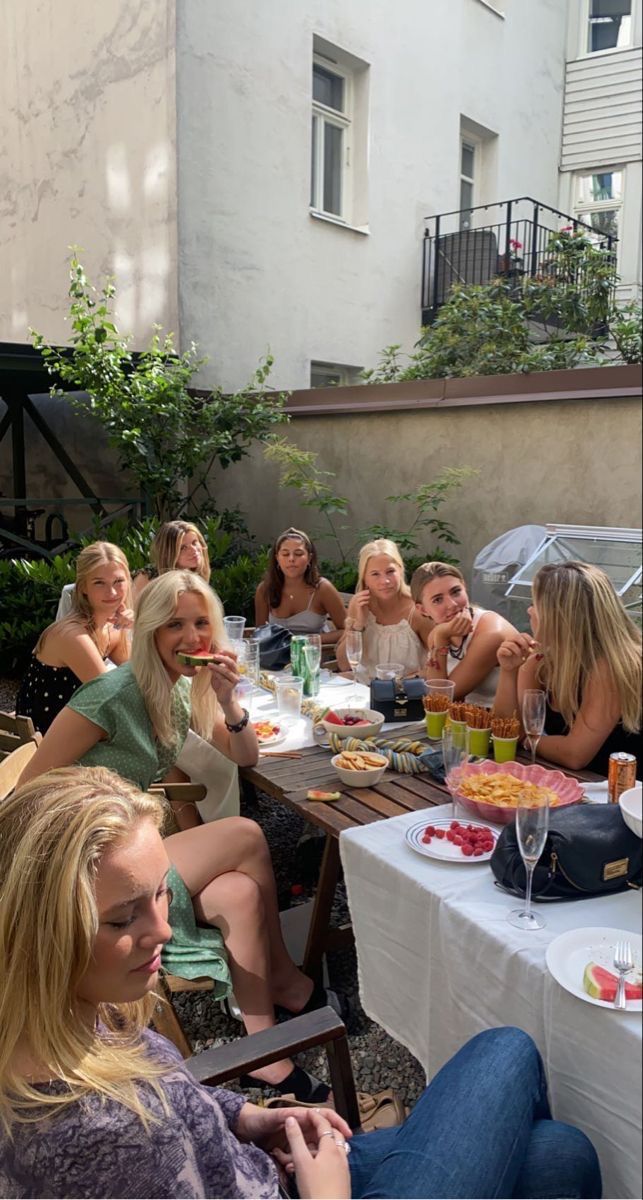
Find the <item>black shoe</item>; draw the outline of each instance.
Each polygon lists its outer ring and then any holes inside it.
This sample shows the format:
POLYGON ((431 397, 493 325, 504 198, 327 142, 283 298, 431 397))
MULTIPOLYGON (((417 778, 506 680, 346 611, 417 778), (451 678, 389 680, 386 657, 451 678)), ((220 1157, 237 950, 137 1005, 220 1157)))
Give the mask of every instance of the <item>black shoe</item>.
POLYGON ((243 1075, 239 1077, 239 1083, 242 1088, 261 1088, 270 1087, 281 1095, 293 1094, 298 1101, 313 1104, 319 1104, 325 1102, 330 1094, 330 1087, 297 1065, 292 1070, 279 1084, 269 1084, 250 1075, 243 1075))
POLYGON ((279 1019, 286 1020, 294 1017, 313 1012, 322 1007, 331 1006, 345 1024, 349 1015, 349 1006, 345 996, 330 989, 325 988, 317 982, 306 1004, 299 1012, 294 1012, 280 1005, 275 1005, 275 1010, 279 1019))

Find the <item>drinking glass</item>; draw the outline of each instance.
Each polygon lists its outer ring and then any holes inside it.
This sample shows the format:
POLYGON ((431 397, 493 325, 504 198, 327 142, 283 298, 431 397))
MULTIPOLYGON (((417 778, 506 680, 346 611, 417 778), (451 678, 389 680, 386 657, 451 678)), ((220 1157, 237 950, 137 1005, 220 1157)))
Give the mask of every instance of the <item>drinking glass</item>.
POLYGON ((223 622, 226 635, 230 642, 233 643, 242 640, 246 622, 246 618, 242 616, 234 616, 225 616, 223 622))
POLYGON ((277 708, 281 717, 292 718, 296 719, 300 717, 302 701, 304 680, 300 677, 282 675, 275 680, 277 708))
POLYGON ((322 643, 320 634, 306 635, 306 640, 302 647, 306 669, 310 683, 310 695, 317 695, 319 691, 319 676, 321 665, 322 643))
POLYGON ((390 662, 391 663, 377 664, 375 668, 375 677, 379 680, 396 680, 401 678, 404 673, 404 664, 400 663, 390 662))
MULTIPOLYGON (((363 640, 361 631, 351 629, 346 631, 345 650, 348 661, 351 668, 354 686, 357 682, 356 671, 362 660, 363 648, 363 640)), ((354 687, 353 692, 356 697, 356 688, 354 687)))
POLYGON ((528 746, 530 750, 532 765, 535 763, 537 747, 544 730, 546 711, 546 696, 543 690, 528 690, 524 693, 522 705, 522 720, 528 746))
POLYGON ((258 686, 259 682, 260 660, 260 642, 246 639, 239 643, 238 668, 239 672, 246 675, 251 681, 254 686, 258 686))
MULTIPOLYGON (((466 736, 462 738, 450 727, 445 727, 442 733, 441 743, 445 781, 449 787, 449 777, 453 771, 461 766, 467 761, 468 757, 466 742, 466 736)), ((453 813, 454 817, 467 816, 466 812, 460 805, 455 795, 452 794, 453 813)))
POLYGON ((547 836, 549 821, 549 800, 547 794, 535 800, 522 794, 518 798, 516 814, 516 832, 519 849, 526 869, 526 892, 525 907, 510 911, 507 920, 518 929, 535 930, 544 928, 546 923, 541 915, 532 911, 531 893, 534 869, 543 851, 547 836))

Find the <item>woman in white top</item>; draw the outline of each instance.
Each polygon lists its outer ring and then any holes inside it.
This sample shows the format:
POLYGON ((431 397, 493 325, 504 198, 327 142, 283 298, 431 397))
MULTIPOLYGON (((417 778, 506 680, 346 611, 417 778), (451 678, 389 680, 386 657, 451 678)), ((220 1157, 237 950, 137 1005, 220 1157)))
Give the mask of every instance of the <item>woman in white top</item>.
MULTIPOLYGON (((424 674, 427 651, 427 640, 432 623, 417 612, 406 580, 403 561, 395 543, 387 539, 378 539, 366 544, 360 551, 356 592, 349 602, 345 627, 363 632, 363 650, 360 672, 361 677, 369 681, 375 676, 375 668, 378 664, 399 663, 403 665, 405 676, 424 674)), ((345 649, 345 637, 341 638, 337 648, 337 657, 341 670, 347 670, 349 665, 345 649)))
POLYGON ((421 564, 414 573, 411 583, 411 590, 417 612, 430 622, 428 677, 450 679, 455 682, 454 700, 466 698, 473 703, 488 706, 493 705, 498 677, 497 651, 504 640, 516 633, 512 625, 498 614, 470 605, 463 576, 456 566, 439 562, 421 564))
POLYGON ((297 634, 321 634, 322 643, 332 644, 337 641, 344 626, 345 612, 342 598, 331 582, 320 575, 315 546, 305 532, 291 527, 278 536, 272 548, 266 574, 256 590, 255 599, 255 624, 259 626, 271 621, 297 634), (335 628, 331 630, 324 629, 329 616, 335 628))

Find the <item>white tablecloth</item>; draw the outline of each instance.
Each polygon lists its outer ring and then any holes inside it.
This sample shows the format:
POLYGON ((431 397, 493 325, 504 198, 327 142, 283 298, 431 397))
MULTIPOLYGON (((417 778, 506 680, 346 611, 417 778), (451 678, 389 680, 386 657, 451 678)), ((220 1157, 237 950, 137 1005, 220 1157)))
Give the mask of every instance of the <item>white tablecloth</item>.
MULTIPOLYGON (((432 1078, 445 1061, 473 1035, 489 1026, 514 1025, 526 1030, 535 1040, 545 1061, 554 1116, 582 1128, 595 1145, 601 1161, 605 1197, 641 1197, 641 1013, 620 1014, 587 1004, 567 992, 550 976, 545 964, 546 945, 560 933, 586 925, 641 931, 640 895, 630 892, 600 899, 538 906, 548 922, 544 930, 530 933, 514 929, 505 918, 518 902, 495 887, 488 864, 445 863, 419 856, 403 841, 405 828, 421 819, 414 813, 341 833, 340 846, 357 949, 361 1001, 367 1014, 410 1050, 432 1078)), ((431 811, 431 815, 451 815, 450 804, 431 811)))

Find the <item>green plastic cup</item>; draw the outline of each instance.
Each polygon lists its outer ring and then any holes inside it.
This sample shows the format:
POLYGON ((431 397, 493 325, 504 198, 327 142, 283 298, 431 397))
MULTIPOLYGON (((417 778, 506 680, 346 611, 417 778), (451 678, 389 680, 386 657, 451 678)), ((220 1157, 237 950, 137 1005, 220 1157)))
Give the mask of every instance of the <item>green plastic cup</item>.
POLYGON ((490 729, 483 729, 467 727, 468 748, 471 755, 478 757, 487 757, 489 753, 490 739, 490 729))
POLYGON ((446 710, 434 712, 428 710, 425 714, 425 723, 428 738, 432 740, 440 740, 445 725, 447 714, 446 710))
POLYGON ((493 748, 494 760, 498 763, 513 761, 516 759, 518 738, 500 738, 493 736, 493 748))

